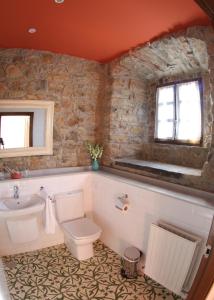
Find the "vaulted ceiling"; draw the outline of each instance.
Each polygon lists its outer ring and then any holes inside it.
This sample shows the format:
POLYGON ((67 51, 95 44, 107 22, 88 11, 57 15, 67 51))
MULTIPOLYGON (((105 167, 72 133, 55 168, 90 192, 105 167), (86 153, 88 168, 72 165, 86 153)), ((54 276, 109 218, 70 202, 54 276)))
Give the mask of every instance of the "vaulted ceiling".
POLYGON ((103 62, 109 60, 138 45, 150 41, 167 32, 173 32, 191 25, 206 25, 210 23, 209 19, 197 4, 192 0, 64 0, 64 3, 58 4, 53 0, 0 0, 0 48, 25 48, 47 50, 92 59, 103 62), (28 28, 36 28, 37 31, 33 34, 28 32, 28 28))

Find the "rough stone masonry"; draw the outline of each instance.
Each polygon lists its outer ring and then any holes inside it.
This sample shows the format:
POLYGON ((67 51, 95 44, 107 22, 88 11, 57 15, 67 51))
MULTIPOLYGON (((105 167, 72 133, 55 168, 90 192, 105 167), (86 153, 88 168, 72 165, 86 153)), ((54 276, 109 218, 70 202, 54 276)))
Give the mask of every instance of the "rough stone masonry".
POLYGON ((97 141, 103 144, 105 149, 102 161, 103 165, 118 168, 114 163, 115 158, 128 157, 136 157, 140 159, 157 161, 198 168, 202 168, 202 176, 183 176, 179 178, 169 177, 165 175, 155 174, 130 168, 124 168, 129 172, 133 172, 209 191, 214 191, 214 128, 213 124, 214 114, 214 33, 212 27, 199 26, 187 28, 187 30, 166 36, 150 44, 142 45, 107 64, 103 64, 66 55, 55 54, 50 52, 21 49, 0 49, 0 99, 50 100, 55 102, 54 129, 54 156, 38 156, 4 159, 0 161, 1 166, 5 163, 12 166, 25 167, 32 169, 89 165, 90 161, 84 143, 88 140, 92 142, 97 141), (201 76, 204 86, 204 124, 203 133, 204 139, 202 147, 179 146, 158 144, 154 142, 155 95, 156 87, 160 84, 178 80, 195 78, 201 76))

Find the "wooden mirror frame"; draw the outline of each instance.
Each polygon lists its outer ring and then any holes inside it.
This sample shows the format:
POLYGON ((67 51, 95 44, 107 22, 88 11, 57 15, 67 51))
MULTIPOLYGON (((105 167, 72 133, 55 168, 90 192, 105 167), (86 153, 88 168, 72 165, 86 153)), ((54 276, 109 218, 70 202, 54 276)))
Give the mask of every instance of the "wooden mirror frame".
POLYGON ((29 108, 41 109, 45 109, 46 111, 45 134, 45 146, 43 147, 34 147, 22 148, 4 149, 0 149, 0 158, 17 157, 23 156, 46 155, 52 155, 53 153, 53 128, 54 106, 54 102, 52 101, 34 100, 11 100, 2 99, 4 100, 0 100, 0 108, 9 109, 13 108, 24 109, 22 110, 29 108))

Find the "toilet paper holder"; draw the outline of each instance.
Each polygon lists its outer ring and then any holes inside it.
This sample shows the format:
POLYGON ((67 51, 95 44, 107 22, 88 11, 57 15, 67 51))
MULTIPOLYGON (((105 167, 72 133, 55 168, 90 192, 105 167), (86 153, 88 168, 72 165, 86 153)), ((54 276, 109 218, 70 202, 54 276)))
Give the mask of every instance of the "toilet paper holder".
POLYGON ((116 198, 120 200, 123 201, 127 201, 128 203, 128 194, 123 194, 125 195, 119 196, 116 198))
POLYGON ((129 206, 128 195, 129 194, 125 194, 121 196, 118 196, 116 201, 115 203, 115 207, 120 210, 123 211, 127 211, 129 206))

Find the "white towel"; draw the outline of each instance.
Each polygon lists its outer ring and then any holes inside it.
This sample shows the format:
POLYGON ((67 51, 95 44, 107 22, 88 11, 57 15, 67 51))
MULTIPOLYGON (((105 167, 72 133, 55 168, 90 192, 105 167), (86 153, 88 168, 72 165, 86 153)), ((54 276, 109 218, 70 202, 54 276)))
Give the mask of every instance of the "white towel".
POLYGON ((53 234, 55 233, 56 219, 55 220, 54 206, 53 202, 51 198, 47 193, 45 189, 43 188, 40 192, 41 197, 44 198, 45 202, 45 232, 48 234, 53 234))

